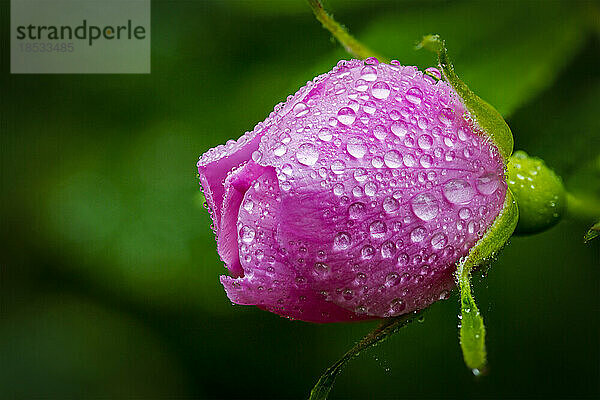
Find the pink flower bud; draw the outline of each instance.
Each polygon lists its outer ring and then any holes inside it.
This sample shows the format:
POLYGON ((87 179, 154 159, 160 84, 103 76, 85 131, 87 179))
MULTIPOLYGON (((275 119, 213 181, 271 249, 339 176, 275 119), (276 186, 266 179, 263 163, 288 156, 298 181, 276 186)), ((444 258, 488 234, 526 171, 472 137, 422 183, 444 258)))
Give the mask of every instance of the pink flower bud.
POLYGON ((253 305, 289 318, 317 322, 345 321, 395 316, 424 308, 437 300, 447 298, 455 283, 453 276, 456 262, 468 252, 491 225, 502 208, 507 189, 502 160, 496 148, 481 132, 468 114, 460 98, 448 83, 434 80, 435 71, 425 75, 414 67, 404 67, 395 62, 390 65, 371 60, 342 61, 331 71, 314 79, 274 110, 268 118, 237 140, 209 150, 198 161, 200 179, 213 219, 219 253, 231 276, 222 276, 221 281, 231 301, 238 304, 253 305))

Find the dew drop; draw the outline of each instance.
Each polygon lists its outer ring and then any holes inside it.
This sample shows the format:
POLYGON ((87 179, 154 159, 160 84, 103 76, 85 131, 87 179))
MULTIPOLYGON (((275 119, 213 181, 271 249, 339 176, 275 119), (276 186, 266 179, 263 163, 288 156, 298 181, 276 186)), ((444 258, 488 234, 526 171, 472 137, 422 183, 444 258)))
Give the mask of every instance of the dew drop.
POLYGON ((296 153, 296 157, 301 164, 308 166, 312 166, 317 162, 319 155, 318 151, 314 145, 309 143, 306 143, 301 145, 298 149, 296 153))
POLYGON ((362 168, 356 168, 353 174, 354 178, 357 182, 363 182, 367 179, 368 175, 366 170, 362 168))
POLYGON ((366 260, 372 259, 371 258, 374 256, 375 252, 375 248, 370 245, 365 245, 361 250, 361 257, 366 260))
POLYGON ((457 204, 467 204, 474 198, 475 192, 470 183, 462 179, 451 179, 444 184, 443 191, 444 196, 450 203, 457 204))
POLYGON ((329 271, 329 266, 321 262, 317 262, 314 266, 314 270, 316 274, 316 275, 321 277, 327 275, 329 271))
POLYGON ((471 211, 467 208, 463 208, 459 210, 459 217, 464 220, 466 220, 470 218, 471 216, 471 211))
POLYGON ((319 131, 318 136, 318 138, 323 141, 327 142, 331 141, 333 136, 331 132, 328 128, 323 128, 319 131))
POLYGON ((406 309, 406 304, 402 299, 398 298, 395 299, 390 302, 390 310, 393 315, 396 315, 400 313, 406 309))
POLYGON ((382 258, 387 259, 392 258, 395 252, 396 248, 395 244, 393 242, 389 241, 382 244, 381 249, 381 254, 382 258))
POLYGON ((287 147, 283 144, 279 144, 273 151, 274 155, 279 157, 283 156, 286 152, 287 151, 287 147))
POLYGON ((398 210, 399 206, 399 201, 392 197, 386 197, 383 201, 383 209, 388 213, 392 213, 397 210, 398 210))
POLYGON ((345 250, 349 248, 351 244, 351 237, 348 233, 344 232, 339 232, 339 233, 335 235, 333 242, 333 246, 335 250, 345 250))
POLYGON ((374 168, 382 168, 384 164, 384 160, 381 157, 377 156, 372 159, 371 164, 374 168))
POLYGON ((335 160, 331 165, 331 171, 338 175, 343 173, 345 171, 346 167, 345 163, 341 160, 335 160))
POLYGON ((476 180, 476 186, 478 191, 485 195, 490 195, 494 193, 498 189, 499 185, 498 176, 493 173, 488 173, 483 175, 476 180))
POLYGON ((305 103, 302 102, 298 102, 293 108, 293 112, 295 113, 295 117, 301 117, 305 115, 309 112, 309 109, 305 103))
POLYGON ((337 120, 341 123, 348 126, 353 124, 356 118, 356 114, 354 110, 352 108, 348 107, 343 107, 338 111, 337 120))
POLYGON ((367 146, 361 138, 355 137, 351 137, 347 144, 347 150, 349 154, 356 158, 360 159, 366 154, 367 150, 367 146))
POLYGON ((442 233, 436 233, 431 239, 431 245, 434 249, 438 250, 443 248, 446 246, 447 242, 447 237, 442 233))
POLYGON ((434 67, 430 67, 425 70, 425 71, 434 76, 438 79, 441 79, 441 75, 440 71, 436 68, 434 67))
POLYGON ((418 227, 411 231, 410 236, 411 240, 416 243, 421 241, 425 238, 426 234, 426 229, 423 227, 418 227))
POLYGON ((361 74, 361 78, 365 80, 365 81, 369 81, 371 82, 376 80, 377 78, 377 73, 376 69, 372 66, 367 66, 362 69, 361 74))
POLYGON ((359 79, 355 82, 354 86, 357 91, 362 92, 366 91, 368 88, 368 84, 365 80, 361 79, 359 79))
POLYGON ((405 123, 400 121, 401 122, 396 122, 392 124, 391 129, 392 133, 398 137, 400 138, 404 138, 408 130, 406 125, 405 123))
POLYGON ((433 138, 427 134, 423 134, 418 138, 417 143, 420 148, 425 149, 425 150, 430 148, 433 144, 433 138))
POLYGON ((256 233, 254 229, 246 225, 245 225, 240 229, 239 236, 243 243, 250 244, 254 240, 255 236, 256 233))
POLYGON ((385 139, 387 135, 386 128, 382 125, 377 125, 373 130, 373 135, 378 139, 382 141, 385 140, 385 139))
POLYGON ((448 108, 443 108, 440 112, 438 116, 438 118, 443 124, 447 125, 451 125, 451 124, 454 119, 454 112, 452 109, 448 108))
POLYGON ((429 168, 431 167, 433 163, 433 159, 430 155, 426 154, 424 154, 420 159, 420 165, 424 168, 429 168))
POLYGON ((387 98, 391 92, 390 87, 386 82, 380 81, 375 83, 374 83, 371 89, 371 94, 376 98, 382 100, 387 98))
POLYGON ((366 114, 373 114, 376 110, 376 106, 374 102, 372 101, 368 101, 364 104, 363 108, 366 114))
POLYGON ((367 182, 364 189, 365 190, 365 194, 369 196, 375 196, 375 195, 377 191, 377 184, 373 182, 367 182))
POLYGON ((406 100, 413 104, 417 105, 421 104, 423 96, 423 92, 417 87, 412 87, 407 91, 406 96, 406 100))
POLYGON ((386 235, 387 228, 386 224, 382 221, 380 220, 376 220, 370 224, 369 228, 371 236, 375 238, 381 238, 386 235))
POLYGON ((403 158, 403 162, 405 166, 409 167, 413 167, 416 165, 416 161, 413 155, 411 154, 404 154, 403 158))
POLYGON ((354 296, 354 294, 352 290, 350 289, 345 289, 342 293, 342 297, 346 300, 351 300, 354 296))
POLYGON ((415 215, 422 220, 427 221, 434 219, 437 215, 439 211, 439 207, 438 203, 436 199, 432 194, 428 193, 422 193, 417 195, 411 200, 411 204, 412 210, 415 215))
POLYGON ((384 156, 384 161, 386 166, 390 168, 398 168, 402 166, 402 158, 399 152, 395 150, 391 150, 387 152, 386 152, 384 156))
POLYGON ((356 202, 352 204, 351 204, 348 209, 349 215, 351 219, 359 219, 363 217, 365 215, 366 211, 366 207, 364 203, 360 202, 356 202))

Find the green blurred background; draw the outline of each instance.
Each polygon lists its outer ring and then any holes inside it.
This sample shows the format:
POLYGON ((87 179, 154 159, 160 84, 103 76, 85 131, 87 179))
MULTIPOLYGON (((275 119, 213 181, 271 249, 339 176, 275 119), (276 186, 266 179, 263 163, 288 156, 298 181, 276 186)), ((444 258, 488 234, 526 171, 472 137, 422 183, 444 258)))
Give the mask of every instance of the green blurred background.
MULTIPOLYGON (((305 398, 320 373, 376 323, 317 325, 286 320, 253 307, 231 306, 217 278, 225 271, 218 258, 208 215, 202 206, 195 166, 198 156, 211 147, 242 134, 264 119, 277 103, 347 55, 315 21, 306 3, 298 1, 154 1, 152 5, 152 74, 146 75, 9 75, 9 1, 1 1, 1 157, 0 398, 305 398)), ((600 241, 584 245, 581 238, 591 221, 564 221, 548 232, 530 237, 514 237, 484 278, 475 282, 475 291, 488 326, 489 376, 476 380, 463 365, 457 337, 458 296, 432 306, 424 319, 347 365, 330 398, 596 398, 600 395, 599 282, 600 241)), ((436 63, 430 54, 413 50, 421 35, 438 32, 446 38, 459 75, 507 117, 518 148, 545 159, 566 181, 570 191, 600 191, 578 171, 600 153, 600 14, 597 2, 329 1, 324 4, 359 38, 378 51, 405 64, 427 67, 436 63)))

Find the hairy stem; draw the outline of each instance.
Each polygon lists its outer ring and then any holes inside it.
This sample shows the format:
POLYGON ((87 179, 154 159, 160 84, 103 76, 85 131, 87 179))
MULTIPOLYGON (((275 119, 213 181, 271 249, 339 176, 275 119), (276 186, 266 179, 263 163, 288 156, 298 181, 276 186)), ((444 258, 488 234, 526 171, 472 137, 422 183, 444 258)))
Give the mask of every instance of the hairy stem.
POLYGON ((379 55, 358 41, 324 9, 320 0, 307 0, 317 20, 321 22, 324 28, 328 30, 342 45, 348 53, 359 59, 363 59, 371 57, 375 57, 382 62, 389 62, 387 59, 379 55))
POLYGON ((348 351, 335 363, 324 372, 312 390, 310 394, 309 400, 322 400, 326 399, 337 377, 347 362, 359 355, 364 350, 383 341, 395 333, 401 328, 407 325, 420 315, 420 313, 411 313, 397 317, 385 319, 380 325, 368 334, 359 342, 348 351))

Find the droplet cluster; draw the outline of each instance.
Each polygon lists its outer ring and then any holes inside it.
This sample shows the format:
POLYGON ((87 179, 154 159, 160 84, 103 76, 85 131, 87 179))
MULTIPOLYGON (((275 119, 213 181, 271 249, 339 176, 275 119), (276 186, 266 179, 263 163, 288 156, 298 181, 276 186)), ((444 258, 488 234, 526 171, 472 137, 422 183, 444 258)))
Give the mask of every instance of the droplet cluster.
MULTIPOLYGON (((438 300, 447 298, 454 285, 453 274, 456 264, 484 234, 501 210, 506 191, 502 159, 472 121, 459 98, 447 83, 435 80, 412 67, 393 62, 387 65, 370 59, 365 61, 342 61, 330 72, 317 78, 276 108, 269 118, 242 139, 207 153, 199 162, 201 180, 206 192, 213 194, 218 184, 206 176, 220 176, 227 167, 247 162, 264 169, 248 188, 239 189, 242 197, 235 234, 238 242, 240 262, 245 274, 241 278, 221 277, 231 301, 241 304, 253 304, 291 318, 321 322, 393 316, 423 308, 438 300)), ((216 227, 226 217, 213 212, 216 227)), ((217 231, 218 240, 233 233, 217 231)), ((440 71, 428 69, 429 75, 438 76, 440 71)), ((215 208, 219 198, 210 200, 215 208)))

